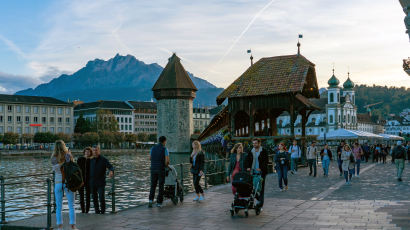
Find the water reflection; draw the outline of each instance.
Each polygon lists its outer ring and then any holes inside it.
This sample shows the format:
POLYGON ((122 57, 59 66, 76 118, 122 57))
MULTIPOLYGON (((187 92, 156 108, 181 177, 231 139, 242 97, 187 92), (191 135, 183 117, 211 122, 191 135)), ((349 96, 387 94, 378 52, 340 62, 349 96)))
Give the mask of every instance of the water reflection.
MULTIPOLYGON (((140 205, 148 202, 149 184, 150 179, 149 168, 149 152, 131 152, 127 154, 113 155, 105 155, 114 166, 116 171, 115 180, 116 210, 119 210, 140 205)), ((11 185, 6 185, 6 217, 7 221, 13 221, 30 217, 34 215, 42 214, 46 213, 46 206, 27 210, 12 211, 17 209, 41 205, 46 205, 47 197, 47 187, 46 178, 52 178, 51 174, 47 175, 34 177, 26 177, 15 179, 6 179, 5 183, 11 185), (22 183, 20 184, 11 184, 13 183, 22 183)), ((0 159, 0 174, 6 178, 25 175, 47 173, 51 172, 51 166, 49 157, 14 157, 0 159)), ((189 163, 189 154, 171 154, 170 159, 172 165, 176 165, 179 177, 181 176, 181 167, 177 164, 185 163, 189 163)), ((184 189, 187 193, 193 191, 192 176, 189 171, 190 166, 187 164, 183 166, 184 189)), ((207 169, 208 173, 213 173, 217 171, 224 171, 223 161, 207 163, 207 169)), ((111 180, 107 178, 106 196, 107 206, 107 211, 111 211, 111 195, 108 194, 111 190, 111 180)), ((208 178, 208 186, 222 182, 224 177, 222 173, 208 178)), ((212 154, 207 154, 206 159, 216 159, 217 157, 212 154)), ((75 197, 77 203, 76 208, 80 210, 79 197, 75 197)), ((64 198, 64 210, 68 209, 64 198)), ((204 179, 200 182, 204 185, 204 179)), ((95 211, 91 208, 90 212, 95 211)))

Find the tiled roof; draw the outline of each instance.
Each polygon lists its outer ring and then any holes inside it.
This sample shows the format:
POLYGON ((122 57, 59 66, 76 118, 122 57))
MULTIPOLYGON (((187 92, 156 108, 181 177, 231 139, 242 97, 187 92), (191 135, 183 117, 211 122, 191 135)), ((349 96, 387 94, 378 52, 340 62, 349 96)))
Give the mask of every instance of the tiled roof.
POLYGON ((326 105, 328 102, 328 98, 322 97, 320 98, 313 98, 309 99, 310 101, 311 102, 316 105, 316 106, 320 108, 321 111, 325 111, 326 107, 326 105))
POLYGON ((69 103, 50 97, 36 96, 12 95, 0 94, 0 102, 9 103, 29 104, 42 104, 59 105, 63 105, 68 106, 73 104, 69 103))
POLYGON ((100 100, 95 102, 85 103, 78 105, 73 109, 79 111, 77 110, 96 109, 118 109, 129 110, 133 110, 133 109, 130 105, 123 101, 104 101, 100 100))
POLYGON ((144 102, 132 101, 128 101, 128 103, 132 105, 134 109, 156 109, 157 107, 156 103, 154 102, 144 102))
POLYGON ((250 67, 237 79, 220 94, 217 98, 218 104, 222 103, 226 98, 267 95, 295 92, 302 92, 305 81, 309 68, 314 68, 315 65, 303 56, 301 55, 290 55, 286 56, 280 56, 265 58, 261 59, 250 67))
POLYGON ((165 89, 190 89, 197 92, 197 89, 186 71, 180 62, 180 58, 174 53, 166 66, 163 70, 158 79, 154 85, 152 89, 153 91, 165 89))

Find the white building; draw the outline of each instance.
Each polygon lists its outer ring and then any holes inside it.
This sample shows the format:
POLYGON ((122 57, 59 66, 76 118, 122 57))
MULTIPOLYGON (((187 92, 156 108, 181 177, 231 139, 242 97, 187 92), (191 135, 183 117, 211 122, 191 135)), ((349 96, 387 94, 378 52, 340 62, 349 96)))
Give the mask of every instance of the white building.
POLYGON ((138 134, 139 133, 153 134, 157 134, 157 106, 155 102, 145 102, 129 101, 129 103, 133 106, 134 110, 134 133, 138 134))
POLYGON ((208 125, 210 121, 210 112, 208 108, 193 108, 193 115, 194 129, 194 133, 201 133, 208 125))
POLYGON ((399 135, 410 135, 410 109, 406 109, 397 116, 390 117, 386 122, 385 127, 385 132, 386 134, 399 135))
MULTIPOLYGON (((335 77, 334 72, 328 82, 329 86, 326 93, 321 95, 319 99, 309 99, 322 110, 312 112, 308 119, 306 126, 306 135, 317 135, 341 128, 355 130, 358 128, 357 119, 357 108, 355 101, 354 83, 350 79, 349 73, 347 80, 343 83, 343 88, 339 87, 339 80, 335 77)), ((286 111, 277 118, 278 135, 291 135, 290 126, 290 116, 286 111)), ((301 116, 298 114, 295 124, 295 135, 302 135, 301 130, 301 116)))

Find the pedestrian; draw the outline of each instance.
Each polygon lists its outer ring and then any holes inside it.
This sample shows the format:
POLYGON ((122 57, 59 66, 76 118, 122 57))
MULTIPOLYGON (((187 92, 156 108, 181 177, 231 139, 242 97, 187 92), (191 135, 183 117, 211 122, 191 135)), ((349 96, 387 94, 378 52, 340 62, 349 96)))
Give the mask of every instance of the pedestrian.
POLYGON ((342 166, 344 173, 344 175, 346 182, 347 185, 351 183, 351 180, 355 170, 355 158, 352 151, 350 146, 347 144, 345 144, 345 145, 342 152, 342 158, 343 162, 342 166))
POLYGON ((392 159, 391 158, 391 163, 394 164, 394 157, 393 150, 396 148, 397 144, 393 144, 392 148, 390 150, 390 155, 392 159))
POLYGON ((54 193, 56 204, 56 222, 58 230, 62 230, 63 228, 62 208, 63 204, 63 194, 65 194, 67 198, 68 202, 69 212, 69 224, 71 225, 71 229, 77 229, 75 225, 76 225, 75 204, 75 193, 67 189, 66 185, 63 182, 63 172, 62 165, 66 162, 73 161, 73 157, 62 140, 57 140, 55 143, 55 148, 53 153, 51 157, 51 162, 53 171, 55 174, 55 178, 54 193))
POLYGON ((324 147, 324 149, 322 149, 320 155, 321 155, 323 171, 324 171, 324 176, 327 177, 328 177, 329 172, 329 168, 330 162, 332 159, 332 153, 330 149, 329 148, 328 144, 326 143, 324 147))
POLYGON ((160 136, 158 144, 151 148, 150 154, 151 168, 150 166, 151 176, 151 183, 149 197, 149 202, 148 207, 151 208, 154 200, 156 187, 158 183, 159 190, 157 198, 157 207, 161 208, 162 206, 164 192, 165 174, 165 170, 167 166, 168 168, 169 162, 169 153, 166 147, 166 136, 160 136))
POLYGON ((84 184, 79 190, 80 200, 80 204, 82 212, 83 213, 89 213, 90 207, 90 198, 91 194, 89 182, 90 172, 90 161, 92 156, 92 152, 93 152, 91 147, 86 147, 83 151, 83 156, 81 156, 77 159, 77 163, 79 166, 81 170, 84 184))
POLYGON ((199 141, 195 140, 194 142, 193 140, 192 146, 193 150, 190 157, 191 168, 190 170, 193 176, 193 184, 195 189, 196 195, 196 196, 193 201, 202 201, 205 199, 204 196, 204 192, 200 184, 200 180, 202 175, 204 175, 203 171, 205 162, 205 157, 201 147, 201 145, 199 141))
POLYGON ((297 174, 297 165, 301 157, 301 152, 302 152, 300 148, 297 144, 297 140, 295 139, 294 138, 293 143, 289 148, 289 152, 291 153, 291 173, 293 174, 297 174))
POLYGON ((343 174, 342 166, 343 160, 341 158, 342 152, 345 145, 345 142, 342 140, 340 144, 337 148, 337 158, 338 166, 340 174, 341 177, 343 174))
MULTIPOLYGON (((228 174, 226 180, 227 182, 232 181, 236 173, 241 172, 245 172, 248 170, 247 155, 248 154, 244 153, 243 147, 242 143, 236 143, 232 149, 231 151, 229 167, 228 168, 228 174)), ((232 191, 235 196, 236 193, 236 189, 233 185, 232 187, 232 191)))
POLYGON ((312 174, 312 166, 313 168, 313 176, 316 177, 317 173, 317 167, 316 163, 318 152, 315 141, 312 141, 310 146, 307 149, 307 158, 310 172, 309 175, 310 177, 312 174))
POLYGON ((287 174, 289 167, 290 156, 289 158, 290 153, 286 151, 286 148, 284 142, 280 142, 278 148, 279 149, 275 155, 274 160, 276 164, 275 165, 277 171, 278 177, 278 183, 280 191, 288 190, 288 181, 287 174), (285 186, 283 189, 283 185, 282 182, 283 182, 285 186))
POLYGON ((261 175, 262 179, 262 187, 260 192, 257 198, 258 202, 258 206, 262 208, 264 203, 264 198, 265 182, 266 176, 268 172, 268 154, 265 148, 262 148, 261 143, 261 139, 257 138, 253 138, 252 143, 253 143, 253 147, 250 154, 248 154, 248 158, 247 160, 248 164, 250 164, 251 173, 254 175, 261 175))
POLYGON ((93 145, 93 157, 90 162, 90 186, 92 194, 94 208, 96 214, 105 214, 106 209, 105 200, 106 173, 107 168, 109 171, 109 178, 112 178, 114 174, 114 169, 108 160, 108 159, 101 155, 100 145, 93 145))
POLYGON ((379 154, 381 154, 381 149, 378 143, 377 145, 376 143, 375 148, 374 154, 373 161, 374 162, 378 163, 379 161, 379 154))
POLYGON ((408 141, 407 144, 406 148, 407 156, 408 163, 410 163, 410 141, 408 141))
POLYGON ((402 145, 402 143, 401 141, 397 141, 397 145, 395 149, 394 148, 393 153, 395 160, 396 167, 397 173, 397 179, 400 183, 402 180, 402 174, 405 167, 405 160, 406 154, 405 149, 402 145))
POLYGON ((370 148, 367 142, 365 142, 365 143, 362 148, 362 149, 364 153, 365 162, 367 163, 369 159, 370 152, 370 148))
POLYGON ((390 147, 388 146, 383 146, 382 151, 382 156, 381 154, 382 159, 382 163, 384 164, 386 163, 386 159, 389 152, 390 147))
POLYGON ((361 156, 363 155, 363 151, 358 142, 355 142, 354 145, 353 149, 353 153, 355 158, 355 170, 356 172, 352 174, 357 177, 360 177, 360 172, 361 156))

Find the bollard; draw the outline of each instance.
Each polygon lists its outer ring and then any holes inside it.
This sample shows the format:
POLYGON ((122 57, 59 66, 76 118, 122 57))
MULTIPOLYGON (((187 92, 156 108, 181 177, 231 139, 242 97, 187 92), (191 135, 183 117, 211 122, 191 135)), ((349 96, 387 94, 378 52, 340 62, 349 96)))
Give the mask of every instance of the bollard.
POLYGON ((1 204, 1 219, 0 224, 6 224, 6 221, 5 217, 6 213, 5 206, 5 180, 3 176, 0 176, 1 196, 0 200, 1 204))
MULTIPOLYGON (((56 203, 55 194, 53 193, 52 192, 53 196, 53 209, 52 213, 56 213, 56 203)), ((55 173, 53 170, 53 182, 52 180, 53 184, 53 187, 52 187, 54 191, 55 185, 55 173)))
POLYGON ((52 207, 51 200, 51 182, 50 178, 47 178, 47 230, 51 230, 51 205, 52 207))
POLYGON ((203 170, 204 176, 205 188, 206 190, 208 186, 207 185, 207 174, 206 176, 207 172, 207 165, 208 164, 204 163, 204 172, 203 170))
POLYGON ((115 204, 115 175, 114 173, 111 179, 112 184, 111 189, 111 195, 112 209, 111 213, 116 213, 115 204))
POLYGON ((184 174, 183 169, 183 165, 181 162, 180 167, 180 174, 181 182, 181 186, 184 192, 184 174))

